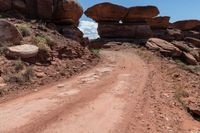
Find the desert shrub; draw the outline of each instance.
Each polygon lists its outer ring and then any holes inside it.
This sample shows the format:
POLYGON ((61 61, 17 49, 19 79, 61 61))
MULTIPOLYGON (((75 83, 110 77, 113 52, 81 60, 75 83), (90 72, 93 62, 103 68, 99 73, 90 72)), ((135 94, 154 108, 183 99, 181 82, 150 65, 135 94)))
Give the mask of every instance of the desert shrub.
POLYGON ((7 47, 11 46, 13 44, 6 42, 0 42, 0 55, 4 54, 5 50, 6 52, 7 47))
POLYGON ((17 71, 17 72, 24 69, 24 63, 20 60, 19 60, 14 63, 15 71, 17 71))
POLYGON ((17 24, 16 26, 24 38, 25 37, 30 36, 31 35, 30 26, 26 24, 17 24))
POLYGON ((90 50, 95 56, 99 57, 100 55, 100 49, 90 49, 90 50))
POLYGON ((47 44, 46 36, 42 34, 39 33, 37 34, 33 37, 33 41, 37 44, 42 43, 47 44))
POLYGON ((51 48, 50 48, 48 43, 50 43, 50 39, 48 39, 48 37, 42 34, 37 34, 37 35, 33 37, 33 40, 38 47, 39 48, 38 57, 39 61, 42 62, 48 62, 48 61, 51 56, 51 48))
POLYGON ((33 69, 30 67, 26 67, 25 71, 22 73, 22 75, 25 81, 28 82, 32 80, 32 78, 34 75, 33 69))
POLYGON ((181 104, 186 110, 186 105, 182 99, 183 98, 189 97, 189 93, 183 89, 181 88, 175 88, 175 93, 174 94, 175 100, 176 98, 178 102, 181 103, 181 104))
POLYGON ((27 82, 30 82, 32 79, 34 75, 33 69, 30 67, 25 67, 24 70, 21 71, 16 73, 9 74, 5 77, 4 78, 5 82, 14 83, 23 84, 27 82))

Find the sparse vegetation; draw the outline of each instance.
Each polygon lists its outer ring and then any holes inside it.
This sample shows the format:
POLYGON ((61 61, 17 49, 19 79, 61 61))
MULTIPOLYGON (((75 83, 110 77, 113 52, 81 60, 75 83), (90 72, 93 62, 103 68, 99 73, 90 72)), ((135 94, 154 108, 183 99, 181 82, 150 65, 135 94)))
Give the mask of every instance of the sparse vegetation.
POLYGON ((189 65, 186 64, 182 61, 178 59, 173 60, 183 69, 191 72, 196 74, 200 73, 200 67, 198 64, 197 66, 189 65))
POLYGON ((21 60, 17 60, 19 61, 16 61, 14 65, 15 69, 15 71, 19 72, 19 71, 24 69, 24 64, 21 60))
POLYGON ((49 58, 50 56, 51 58, 51 49, 49 45, 49 44, 52 45, 53 45, 53 41, 46 36, 42 34, 38 34, 34 36, 33 39, 33 40, 38 47, 39 48, 39 52, 38 55, 41 62, 47 62, 49 58))
POLYGON ((6 42, 2 43, 1 41, 0 44, 0 55, 4 54, 4 53, 9 45, 10 47, 11 45, 11 44, 6 42))
POLYGON ((31 32, 30 30, 30 26, 26 24, 17 24, 16 26, 24 38, 25 37, 30 36, 31 32))
POLYGON ((100 56, 100 49, 90 49, 91 52, 98 57, 100 56))
POLYGON ((16 73, 14 73, 10 74, 5 77, 4 78, 5 82, 16 83, 21 84, 25 84, 23 83, 29 82, 31 81, 33 76, 34 76, 34 73, 31 67, 24 67, 24 69, 16 73))
POLYGON ((50 51, 50 46, 49 48, 47 41, 48 43, 47 39, 48 41, 47 37, 41 34, 39 34, 35 36, 34 35, 33 40, 35 43, 39 48, 39 50, 44 52, 49 53, 50 51))
POLYGON ((178 102, 182 105, 184 109, 186 109, 186 105, 184 101, 181 99, 184 98, 189 97, 189 93, 183 89, 179 87, 178 87, 174 89, 176 90, 175 91, 174 95, 175 99, 177 99, 178 102))

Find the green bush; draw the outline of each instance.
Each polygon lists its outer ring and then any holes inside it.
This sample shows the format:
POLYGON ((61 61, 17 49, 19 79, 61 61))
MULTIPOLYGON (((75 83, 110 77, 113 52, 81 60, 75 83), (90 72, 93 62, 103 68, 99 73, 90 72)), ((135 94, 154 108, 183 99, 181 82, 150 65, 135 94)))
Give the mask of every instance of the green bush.
POLYGON ((98 57, 100 56, 100 49, 90 49, 91 52, 98 57))
POLYGON ((25 37, 30 36, 31 35, 30 26, 26 24, 17 24, 16 26, 24 38, 25 37))

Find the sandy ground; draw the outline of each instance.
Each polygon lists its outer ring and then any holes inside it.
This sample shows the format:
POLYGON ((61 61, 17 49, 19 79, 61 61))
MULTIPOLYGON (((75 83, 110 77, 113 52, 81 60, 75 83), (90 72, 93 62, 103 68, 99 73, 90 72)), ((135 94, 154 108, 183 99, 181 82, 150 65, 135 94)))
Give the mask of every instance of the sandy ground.
POLYGON ((194 120, 183 110, 176 106, 173 100, 171 92, 172 85, 160 71, 161 64, 157 63, 156 65, 147 64, 136 54, 132 50, 132 52, 124 50, 118 51, 108 51, 104 50, 101 52, 102 62, 94 68, 84 73, 74 77, 61 83, 52 85, 51 87, 47 87, 37 92, 18 98, 5 102, 0 104, 0 132, 3 133, 83 133, 197 133, 200 128, 200 123, 194 120))

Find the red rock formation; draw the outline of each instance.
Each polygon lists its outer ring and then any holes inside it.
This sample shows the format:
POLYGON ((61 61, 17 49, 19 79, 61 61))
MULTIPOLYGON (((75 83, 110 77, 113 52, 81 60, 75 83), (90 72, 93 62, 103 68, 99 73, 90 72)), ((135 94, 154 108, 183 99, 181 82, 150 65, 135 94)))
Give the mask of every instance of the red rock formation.
POLYGON ((138 24, 126 24, 114 23, 116 24, 110 23, 99 23, 98 30, 98 32, 101 38, 122 38, 139 39, 144 39, 148 38, 152 36, 152 32, 149 25, 145 24, 144 25, 138 24))
POLYGON ((174 27, 181 30, 191 30, 199 27, 200 25, 200 21, 198 20, 181 20, 183 21, 178 21, 174 23, 173 24, 174 27))
POLYGON ((124 19, 122 20, 125 22, 133 22, 137 21, 135 22, 145 21, 147 19, 155 17, 160 13, 157 7, 153 6, 139 6, 135 7, 131 7, 128 9, 128 13, 124 19))
POLYGON ((94 21, 99 22, 118 22, 124 18, 128 12, 128 9, 122 6, 114 4, 107 2, 103 3, 101 3, 89 8, 85 11, 85 15, 88 17, 93 19, 94 21))

